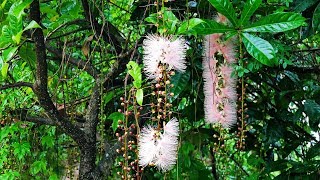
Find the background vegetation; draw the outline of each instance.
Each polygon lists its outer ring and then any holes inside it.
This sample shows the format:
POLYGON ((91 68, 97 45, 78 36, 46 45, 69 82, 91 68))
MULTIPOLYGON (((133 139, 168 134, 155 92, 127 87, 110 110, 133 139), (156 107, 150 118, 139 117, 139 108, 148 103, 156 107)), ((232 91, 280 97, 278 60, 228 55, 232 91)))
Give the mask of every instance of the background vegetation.
MULTIPOLYGON (((116 150, 122 146, 118 143, 116 134, 121 132, 118 128, 119 119, 125 117, 118 110, 121 106, 121 97, 135 87, 134 81, 142 84, 144 96, 143 103, 147 105, 150 82, 143 77, 137 80, 126 68, 129 61, 136 61, 142 69, 142 41, 147 33, 158 33, 168 35, 183 35, 188 44, 187 59, 188 67, 186 72, 172 77, 174 95, 171 99, 173 110, 180 122, 179 150, 176 168, 167 173, 162 173, 152 167, 145 168, 141 179, 316 179, 320 174, 320 145, 319 141, 320 119, 320 52, 319 48, 320 0, 314 0, 232 0, 199 0, 195 1, 183 0, 168 1, 134 0, 18 0, 1 0, 0 5, 0 149, 0 179, 59 179, 66 178, 77 179, 121 179, 117 172, 122 172, 116 150), (202 70, 203 34, 224 33, 225 39, 236 38, 239 59, 234 74, 240 79, 237 88, 239 96, 237 125, 227 130, 204 123, 202 70), (214 19, 218 12, 226 16, 231 23, 227 26, 217 23, 214 19)), ((139 118, 139 125, 145 124, 146 119, 139 118)))

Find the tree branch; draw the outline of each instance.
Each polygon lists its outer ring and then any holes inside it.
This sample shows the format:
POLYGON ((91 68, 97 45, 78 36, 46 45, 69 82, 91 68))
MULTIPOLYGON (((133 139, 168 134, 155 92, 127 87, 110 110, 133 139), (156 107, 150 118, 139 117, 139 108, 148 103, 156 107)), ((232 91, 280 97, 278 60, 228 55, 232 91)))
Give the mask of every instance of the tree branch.
MULTIPOLYGON (((74 58, 67 55, 65 55, 69 57, 68 60, 70 63, 78 67, 79 68, 84 70, 93 77, 96 77, 100 72, 91 65, 91 63, 80 60, 78 60, 74 58)), ((62 52, 58 50, 53 48, 54 47, 47 46, 48 51, 52 53, 56 56, 62 59, 63 57, 62 52)))
MULTIPOLYGON (((33 32, 32 38, 35 43, 36 59, 36 81, 33 87, 34 92, 38 98, 40 104, 45 110, 48 114, 50 118, 54 123, 62 128, 64 132, 70 136, 76 141, 79 146, 86 144, 86 137, 82 130, 78 128, 69 121, 61 116, 58 111, 54 105, 48 92, 47 85, 48 78, 47 71, 46 50, 43 33, 42 29, 38 28, 33 32)), ((41 24, 40 11, 39 0, 34 0, 30 6, 30 18, 35 21, 39 24, 41 24)))
POLYGON ((56 123, 50 119, 49 118, 35 117, 24 117, 26 118, 22 119, 22 121, 26 121, 35 123, 43 125, 49 125, 53 126, 57 124, 56 123))
POLYGON ((15 82, 17 83, 9 84, 8 84, 0 86, 0 90, 4 90, 6 89, 13 88, 28 87, 33 88, 33 84, 32 84, 28 82, 15 82))

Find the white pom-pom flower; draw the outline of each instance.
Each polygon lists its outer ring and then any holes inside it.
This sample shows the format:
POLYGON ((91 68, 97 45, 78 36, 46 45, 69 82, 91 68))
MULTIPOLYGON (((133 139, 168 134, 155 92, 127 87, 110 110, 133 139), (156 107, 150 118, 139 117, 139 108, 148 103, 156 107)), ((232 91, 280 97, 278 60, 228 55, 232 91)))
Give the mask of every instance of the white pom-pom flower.
POLYGON ((164 172, 169 170, 173 168, 176 163, 177 157, 177 153, 179 124, 177 119, 173 118, 165 125, 163 133, 148 126, 142 129, 139 141, 138 149, 139 151, 139 165, 144 167, 148 165, 155 165, 156 167, 164 172))
POLYGON ((146 74, 149 79, 155 79, 162 70, 158 68, 160 63, 166 66, 164 70, 169 71, 172 69, 177 71, 184 72, 186 68, 186 64, 185 60, 186 52, 187 48, 185 40, 179 37, 174 40, 172 36, 164 37, 162 36, 149 34, 143 42, 143 46, 144 52, 143 62, 145 66, 144 70, 146 74))

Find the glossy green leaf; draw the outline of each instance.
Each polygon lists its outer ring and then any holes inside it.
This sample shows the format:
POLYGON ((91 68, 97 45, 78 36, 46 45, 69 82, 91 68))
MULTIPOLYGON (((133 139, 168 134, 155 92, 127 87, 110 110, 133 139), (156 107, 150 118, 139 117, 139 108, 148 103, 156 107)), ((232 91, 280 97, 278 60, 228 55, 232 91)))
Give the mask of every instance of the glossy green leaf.
POLYGON ((283 12, 284 13, 278 13, 272 14, 262 18, 258 21, 244 28, 243 32, 282 32, 297 28, 298 27, 304 24, 305 18, 303 18, 300 14, 283 12))
POLYGON ((3 52, 4 61, 7 62, 10 60, 11 60, 11 58, 15 55, 18 48, 19 47, 12 47, 8 48, 5 50, 3 52))
POLYGON ((25 1, 20 1, 21 3, 16 2, 16 3, 12 5, 9 11, 10 16, 11 15, 13 15, 19 20, 21 20, 21 17, 24 13, 25 15, 24 10, 24 9, 28 7, 32 2, 34 0, 23 0, 25 1))
POLYGON ((8 63, 3 63, 1 71, 1 74, 4 79, 6 79, 8 71, 9 65, 8 63))
POLYGON ((121 120, 123 121, 124 119, 124 114, 123 114, 119 112, 115 112, 111 114, 110 114, 107 119, 111 119, 113 121, 112 126, 113 131, 115 132, 118 126, 118 121, 121 120))
POLYGON ((320 1, 316 8, 313 14, 312 23, 312 27, 314 32, 319 31, 320 29, 320 1))
POLYGON ((195 34, 197 33, 192 33, 192 29, 196 26, 204 22, 202 19, 198 18, 194 18, 190 19, 186 21, 182 22, 183 23, 179 26, 178 30, 178 34, 195 34))
POLYGON ((138 89, 136 92, 136 100, 139 105, 142 106, 143 102, 143 89, 138 89))
POLYGON ((189 28, 189 30, 185 32, 190 33, 201 35, 204 35, 216 33, 223 33, 228 32, 235 31, 234 28, 230 27, 227 26, 219 23, 213 20, 203 20, 203 22, 201 22, 193 27, 194 28, 189 28))
POLYGON ((227 17, 228 20, 235 26, 237 26, 238 25, 237 18, 235 11, 230 1, 228 0, 209 0, 209 1, 217 10, 220 13, 227 17))
POLYGON ((316 0, 294 0, 292 6, 294 11, 299 12, 305 11, 305 10, 313 5, 318 2, 320 1, 316 0))
POLYGON ((185 88, 189 82, 190 78, 190 72, 188 71, 184 72, 186 73, 181 73, 177 72, 173 77, 172 75, 171 82, 174 85, 171 89, 170 87, 170 92, 174 93, 174 95, 171 99, 171 101, 175 100, 179 95, 185 88))
POLYGON ((274 57, 274 50, 271 44, 267 41, 263 39, 247 33, 242 33, 242 39, 245 46, 249 54, 263 64, 270 66, 272 66, 275 64, 272 60, 274 57))
POLYGON ((247 0, 246 4, 245 4, 243 9, 241 13, 240 24, 241 25, 245 25, 249 23, 250 18, 253 14, 258 8, 260 5, 262 1, 263 0, 247 0))

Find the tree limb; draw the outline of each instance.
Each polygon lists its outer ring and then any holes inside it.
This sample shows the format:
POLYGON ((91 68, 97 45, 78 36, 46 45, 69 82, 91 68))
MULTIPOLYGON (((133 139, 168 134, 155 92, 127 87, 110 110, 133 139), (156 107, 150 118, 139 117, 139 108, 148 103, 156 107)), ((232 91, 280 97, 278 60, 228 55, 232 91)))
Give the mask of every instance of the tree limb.
MULTIPOLYGON (((76 141, 79 146, 86 144, 86 140, 85 135, 82 130, 78 128, 69 121, 61 116, 58 111, 54 105, 48 92, 47 86, 48 78, 47 71, 46 50, 43 32, 41 28, 37 28, 32 35, 32 38, 35 43, 36 59, 36 79, 35 83, 33 87, 34 92, 38 98, 41 107, 45 109, 48 114, 50 118, 54 123, 62 128, 64 132, 70 136, 76 141)), ((30 18, 35 21, 39 24, 41 24, 39 0, 34 0, 30 6, 30 18)))
POLYGON ((42 125, 49 125, 53 126, 57 124, 56 123, 50 119, 49 118, 35 117, 24 117, 26 118, 22 119, 22 121, 26 121, 36 123, 42 125))
POLYGON ((28 82, 15 82, 17 83, 9 84, 8 84, 0 86, 0 90, 4 90, 6 89, 13 88, 28 87, 33 88, 33 84, 32 84, 28 82))

